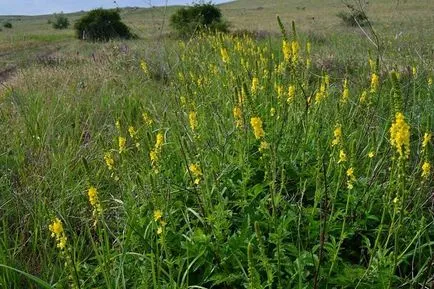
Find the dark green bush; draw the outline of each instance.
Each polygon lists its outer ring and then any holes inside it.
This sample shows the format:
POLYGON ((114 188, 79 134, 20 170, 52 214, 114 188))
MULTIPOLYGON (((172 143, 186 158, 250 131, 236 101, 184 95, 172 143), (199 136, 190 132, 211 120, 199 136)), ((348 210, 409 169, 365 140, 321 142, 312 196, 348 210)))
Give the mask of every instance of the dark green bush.
POLYGON ((170 22, 171 26, 182 36, 191 35, 197 31, 205 31, 207 30, 213 32, 219 31, 222 32, 228 32, 228 23, 222 19, 222 14, 219 8, 214 5, 210 3, 205 4, 196 4, 190 7, 178 9, 171 17, 170 22))
POLYGON ((12 24, 9 22, 5 22, 3 25, 3 27, 8 28, 12 28, 12 24))
POLYGON ((52 23, 53 28, 58 29, 64 29, 68 28, 70 24, 68 18, 61 13, 60 14, 56 14, 55 17, 54 21, 52 23))
POLYGON ((133 37, 133 35, 130 31, 129 27, 122 22, 118 10, 107 10, 99 8, 101 9, 96 9, 89 12, 77 21, 74 26, 76 33, 77 38, 92 41, 107 41, 111 39, 121 38, 124 39, 129 39, 133 37))

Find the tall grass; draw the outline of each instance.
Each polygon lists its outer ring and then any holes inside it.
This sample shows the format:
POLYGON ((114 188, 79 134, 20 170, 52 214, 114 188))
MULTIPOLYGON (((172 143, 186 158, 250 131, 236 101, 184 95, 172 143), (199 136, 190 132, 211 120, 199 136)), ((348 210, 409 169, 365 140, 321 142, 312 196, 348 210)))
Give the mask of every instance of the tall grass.
POLYGON ((431 72, 421 65, 408 73, 404 71, 386 71, 376 59, 368 59, 353 72, 332 77, 315 65, 314 47, 298 38, 294 29, 276 46, 269 42, 225 35, 199 36, 190 42, 171 47, 171 55, 162 68, 155 57, 137 54, 130 58, 113 45, 99 66, 43 68, 44 78, 35 74, 41 67, 28 70, 17 89, 3 92, 1 111, 2 121, 1 189, 0 285, 9 288, 38 288, 37 283, 56 288, 272 288, 422 288, 432 283, 433 218, 432 209, 432 108, 434 96, 431 72))

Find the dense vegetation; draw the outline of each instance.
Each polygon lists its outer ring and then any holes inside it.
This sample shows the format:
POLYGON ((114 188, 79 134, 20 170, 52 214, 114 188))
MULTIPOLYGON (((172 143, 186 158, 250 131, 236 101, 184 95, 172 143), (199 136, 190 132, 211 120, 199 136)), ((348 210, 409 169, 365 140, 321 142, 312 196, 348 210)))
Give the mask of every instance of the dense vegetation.
POLYGON ((128 27, 121 20, 120 13, 116 10, 95 9, 89 12, 83 16, 76 22, 74 26, 76 33, 77 38, 85 40, 96 41, 107 41, 111 39, 121 38, 124 39, 129 39, 133 36, 128 27))
POLYGON ((212 32, 228 32, 228 23, 223 20, 221 11, 218 7, 214 5, 209 3, 208 4, 202 3, 204 4, 196 4, 190 7, 183 7, 179 9, 171 16, 170 21, 171 26, 182 36, 190 36, 197 32, 209 31, 212 32))
MULTIPOLYGON (((23 69, 0 88, 0 192, 0 288, 407 288, 429 288, 433 281, 434 218, 433 201, 433 65, 421 49, 416 59, 389 57, 398 51, 402 56, 404 49, 388 43, 388 52, 357 46, 362 62, 344 58, 349 54, 336 41, 349 42, 348 38, 297 33, 294 27, 288 34, 282 23, 280 36, 255 39, 246 34, 196 34, 192 41, 116 41, 105 43, 69 42, 67 51, 55 61, 40 61, 23 69), (327 58, 319 52, 329 48, 336 54, 335 58, 327 58)), ((69 33, 50 29, 52 33, 69 33)))
POLYGON ((52 25, 54 29, 65 29, 69 27, 70 23, 69 24, 69 19, 62 13, 58 14, 56 14, 54 18, 54 21, 52 21, 52 25))

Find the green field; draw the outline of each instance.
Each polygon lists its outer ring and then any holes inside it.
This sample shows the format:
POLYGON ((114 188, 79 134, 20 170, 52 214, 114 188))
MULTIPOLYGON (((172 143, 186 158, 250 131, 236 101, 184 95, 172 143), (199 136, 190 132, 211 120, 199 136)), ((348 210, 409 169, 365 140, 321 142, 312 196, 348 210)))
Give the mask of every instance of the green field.
MULTIPOLYGON (((94 44, 76 39, 73 29, 54 30, 48 22, 53 16, 0 16, 0 22, 9 21, 14 27, 0 31, 0 281, 0 288, 224 288, 434 288, 434 138, 434 84, 434 2, 429 0, 405 1, 377 0, 363 6, 373 26, 355 27, 345 25, 337 14, 348 10, 342 1, 328 1, 240 0, 218 6, 231 25, 229 34, 199 35, 179 40, 169 25, 169 17, 178 7, 121 10, 122 18, 139 39, 94 44), (279 26, 276 16, 282 18, 285 34, 279 26)), ((66 14, 73 23, 82 13, 66 14)))

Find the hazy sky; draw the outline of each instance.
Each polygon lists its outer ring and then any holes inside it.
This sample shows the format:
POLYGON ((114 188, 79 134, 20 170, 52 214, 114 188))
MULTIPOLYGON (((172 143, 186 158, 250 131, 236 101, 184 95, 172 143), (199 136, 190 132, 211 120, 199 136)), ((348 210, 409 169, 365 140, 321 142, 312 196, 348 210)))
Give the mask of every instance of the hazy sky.
MULTIPOLYGON (((88 10, 101 7, 106 8, 110 8, 130 6, 148 7, 155 6, 173 5, 191 4, 193 2, 198 2, 200 1, 186 0, 116 0, 115 4, 113 0, 0 0, 0 15, 28 15, 49 14, 62 11, 66 13, 69 12, 73 12, 83 10, 88 10)), ((229 0, 213 0, 212 3, 220 3, 229 2, 229 0)))

